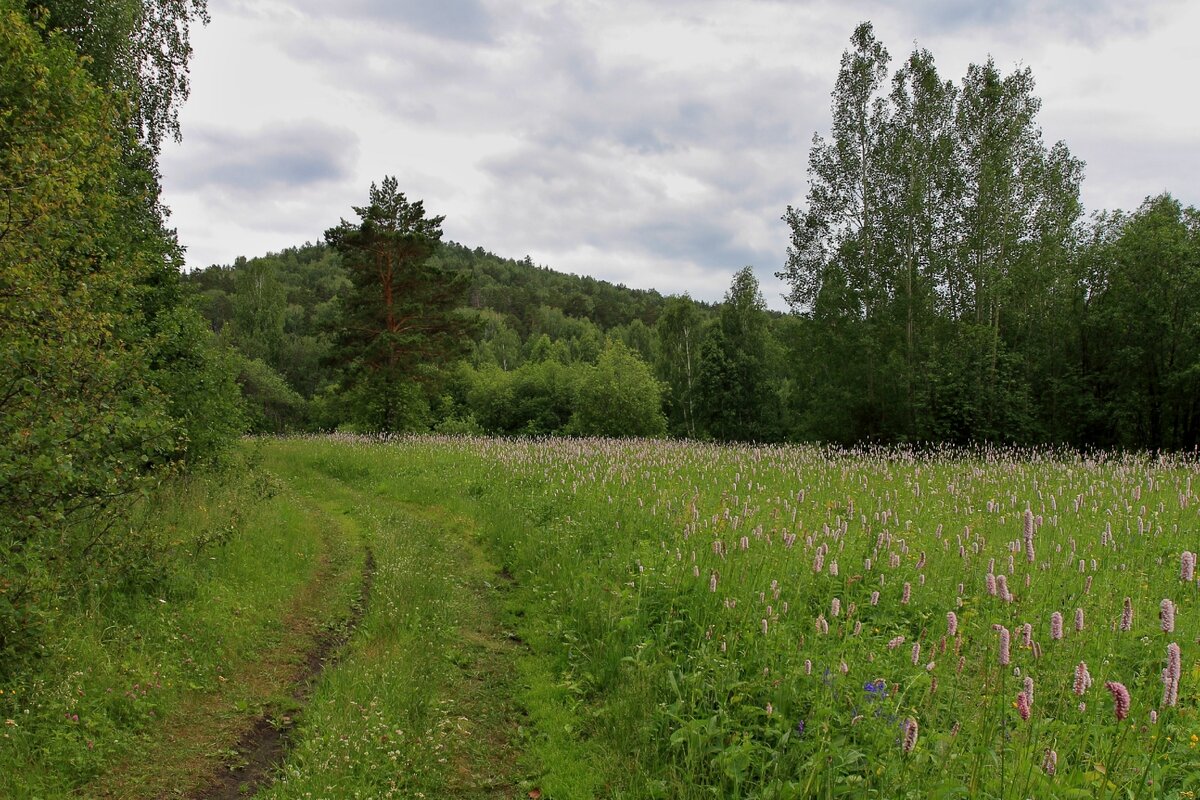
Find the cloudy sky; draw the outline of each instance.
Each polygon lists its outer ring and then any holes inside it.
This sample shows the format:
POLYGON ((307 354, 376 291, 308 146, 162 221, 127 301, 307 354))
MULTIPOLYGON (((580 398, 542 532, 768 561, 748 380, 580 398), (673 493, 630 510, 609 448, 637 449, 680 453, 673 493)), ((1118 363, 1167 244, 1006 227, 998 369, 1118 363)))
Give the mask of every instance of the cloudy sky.
POLYGON ((736 269, 753 264, 770 306, 784 308, 774 274, 786 258, 787 232, 780 218, 786 205, 805 199, 808 146, 814 133, 828 130, 829 99, 840 57, 857 22, 870 18, 896 64, 917 44, 933 53, 943 76, 959 80, 969 64, 992 56, 1005 71, 1022 64, 1032 68, 1043 103, 1040 123, 1048 143, 1062 138, 1087 165, 1083 194, 1087 209, 1134 208, 1145 196, 1168 190, 1187 203, 1200 205, 1200 106, 1195 102, 1200 4, 1183 0, 1058 0, 860 2, 765 0, 209 0, 212 24, 193 32, 192 97, 182 111, 184 142, 163 148, 164 196, 193 268, 313 241, 364 202, 370 182, 395 174, 405 194, 445 217, 445 238, 566 271, 708 300, 720 299, 736 269))

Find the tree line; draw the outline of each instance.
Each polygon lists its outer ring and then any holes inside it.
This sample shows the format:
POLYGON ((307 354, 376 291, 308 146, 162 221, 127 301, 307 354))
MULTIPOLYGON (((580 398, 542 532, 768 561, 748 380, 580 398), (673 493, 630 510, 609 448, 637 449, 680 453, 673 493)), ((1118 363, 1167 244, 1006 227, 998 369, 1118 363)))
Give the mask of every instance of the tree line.
MULTIPOLYGON (((412 430, 519 435, 655 435, 749 441, 1053 443, 1084 447, 1191 448, 1197 437, 1197 213, 1162 195, 1129 214, 1107 213, 1063 227, 1057 240, 1016 238, 994 250, 1024 249, 1014 266, 998 265, 974 250, 958 262, 946 255, 937 274, 924 253, 900 263, 881 257, 868 266, 847 264, 862 257, 861 228, 823 229, 837 243, 807 241, 824 260, 802 261, 804 228, 796 229, 789 268, 794 314, 769 312, 751 268, 737 271, 721 304, 710 305, 566 275, 451 243, 430 240, 420 276, 443 289, 440 312, 458 319, 436 359, 417 349, 391 356, 401 369, 383 368, 360 335, 348 342, 345 304, 370 315, 369 295, 383 293, 370 270, 347 270, 343 253, 333 245, 310 245, 188 275, 214 330, 241 356, 239 375, 255 430, 412 430)), ((875 249, 893 246, 896 230, 875 222, 875 249)), ((812 227, 816 211, 789 211, 789 219, 812 227)), ((378 336, 386 326, 379 321, 355 326, 378 336)), ((950 205, 977 214, 961 197, 950 205)), ((411 346, 391 338, 392 349, 411 346)))
POLYGON ((835 440, 1051 442, 1103 447, 1195 448, 1200 429, 1200 215, 1166 195, 1149 198, 1134 213, 1103 213, 1084 220, 1078 195, 1084 167, 1061 142, 1046 146, 1036 120, 1040 105, 1028 67, 1004 75, 991 60, 970 66, 958 85, 939 76, 931 53, 917 48, 889 77, 889 54, 865 22, 855 32, 843 59, 833 94, 831 134, 813 139, 806 204, 785 213, 792 235, 783 277, 792 286, 789 300, 806 324, 800 406, 814 421, 807 433, 835 440))
POLYGON ((569 276, 440 241, 440 218, 431 218, 422 245, 396 245, 408 265, 395 286, 364 265, 350 239, 372 225, 372 216, 424 208, 406 200, 392 178, 373 190, 358 220, 327 232, 325 243, 192 274, 213 328, 249 359, 239 371, 257 429, 428 429, 499 434, 657 434, 722 440, 910 443, 955 442, 1055 443, 1081 447, 1192 448, 1200 436, 1200 236, 1197 212, 1163 193, 1134 211, 1084 216, 1079 197, 1084 166, 1062 142, 1046 144, 1037 123, 1040 102, 1028 67, 1005 74, 991 60, 971 65, 959 83, 939 76, 932 53, 916 48, 893 72, 889 53, 866 22, 855 29, 832 91, 832 129, 813 140, 805 202, 784 212, 791 236, 783 270, 792 314, 769 313, 751 268, 738 270, 723 301, 714 306, 569 276), (403 341, 380 320, 366 324, 388 290, 429 311, 426 323, 455 333, 437 347, 409 328, 403 341), (615 407, 606 420, 599 401, 625 395, 641 412, 615 407), (387 341, 387 368, 370 349, 387 341))

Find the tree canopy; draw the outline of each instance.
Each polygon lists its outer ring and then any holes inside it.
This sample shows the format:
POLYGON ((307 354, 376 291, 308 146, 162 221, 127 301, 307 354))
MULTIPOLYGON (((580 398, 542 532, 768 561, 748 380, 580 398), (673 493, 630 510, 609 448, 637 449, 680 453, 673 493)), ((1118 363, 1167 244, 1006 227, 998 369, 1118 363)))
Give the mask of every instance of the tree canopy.
POLYGON ((666 431, 666 419, 662 412, 661 388, 648 366, 628 347, 620 341, 609 339, 594 366, 588 369, 579 386, 579 397, 572 424, 574 431, 585 435, 650 437, 663 435, 666 431))
POLYGON ((991 60, 970 66, 959 86, 940 78, 930 52, 915 49, 888 81, 889 55, 866 22, 854 32, 833 93, 831 139, 815 138, 810 161, 810 187, 805 207, 786 209, 792 240, 783 277, 790 285, 792 307, 822 324, 813 334, 827 338, 827 351, 842 353, 840 364, 825 371, 817 392, 847 402, 850 419, 839 435, 851 438, 1031 441, 1044 436, 1046 420, 1031 387, 1053 378, 1053 365, 1032 359, 1033 341, 1049 339, 1047 303, 1067 269, 1081 209, 1078 198, 1083 166, 1061 142, 1046 147, 1035 119, 1040 107, 1029 68, 1003 75, 991 60))

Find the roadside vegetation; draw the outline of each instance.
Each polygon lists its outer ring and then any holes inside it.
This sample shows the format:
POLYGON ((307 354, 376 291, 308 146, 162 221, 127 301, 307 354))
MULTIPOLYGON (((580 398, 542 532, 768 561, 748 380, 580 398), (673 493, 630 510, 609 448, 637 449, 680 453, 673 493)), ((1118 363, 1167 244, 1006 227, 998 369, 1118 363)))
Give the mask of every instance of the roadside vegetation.
POLYGON ((0 687, 0 714, 4 719, 0 769, 6 777, 1 795, 12 797, 65 797, 100 778, 89 796, 140 797, 209 779, 247 727, 269 707, 286 713, 291 680, 323 627, 336 625, 349 611, 349 594, 356 585, 357 541, 323 519, 309 515, 261 471, 237 472, 230 469, 222 473, 171 482, 133 512, 129 524, 175 555, 167 568, 139 583, 105 587, 83 581, 57 600, 56 614, 24 669, 7 671, 0 687))

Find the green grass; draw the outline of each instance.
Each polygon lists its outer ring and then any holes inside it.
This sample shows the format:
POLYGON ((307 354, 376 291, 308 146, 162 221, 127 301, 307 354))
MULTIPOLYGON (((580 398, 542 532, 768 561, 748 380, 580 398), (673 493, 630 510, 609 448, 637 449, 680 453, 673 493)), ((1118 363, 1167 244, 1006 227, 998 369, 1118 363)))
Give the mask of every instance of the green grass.
MULTIPOLYGON (((135 525, 155 527, 164 541, 193 542, 202 538, 210 543, 184 557, 177 572, 134 590, 99 592, 83 590, 69 601, 34 665, 1 689, 0 774, 6 775, 0 797, 65 797, 98 779, 85 795, 139 796, 138 781, 174 784, 218 765, 220 733, 237 738, 240 720, 256 716, 272 687, 238 679, 269 650, 289 643, 296 635, 284 621, 295 594, 321 567, 321 558, 338 550, 327 529, 300 510, 259 475, 231 472, 170 483, 132 520, 135 525), (170 722, 185 714, 198 715, 170 747, 171 764, 149 763, 144 755, 161 746, 170 722)), ((316 612, 330 619, 342 611, 328 608, 316 612)))
POLYGON ((474 520, 490 557, 516 578, 508 603, 527 646, 518 695, 529 721, 521 744, 532 780, 547 797, 1185 797, 1200 780, 1198 749, 1197 585, 1178 579, 1180 552, 1200 549, 1194 461, 1007 451, 914 454, 595 441, 478 442, 430 439, 376 445, 365 441, 289 444, 291 457, 315 447, 351 482, 417 505, 435 501, 474 520), (1184 650, 1179 706, 1162 706, 1160 675, 1172 640, 1184 650), (1120 680, 1133 694, 1131 717, 1119 724, 1103 682, 1120 680), (1034 563, 1021 550, 1023 511, 1039 516, 1034 563), (984 580, 990 565, 1009 580, 1013 602, 987 594, 984 580), (1072 670, 1086 660, 1096 683, 1081 698, 1072 694, 1072 670), (1026 676, 1034 680, 1033 714, 1024 721, 1015 706, 1026 676), (1179 606, 1175 631, 1163 632, 1156 614, 1163 597, 1179 606), (999 662, 997 624, 1012 633, 1011 661, 999 662), (1049 638, 1051 612, 1064 613, 1068 630, 1062 642, 1049 638), (1126 595, 1136 608, 1133 631, 1116 630, 1126 595), (900 746, 908 719, 920 725, 912 753, 900 746), (1058 754, 1056 775, 1041 769, 1047 749, 1058 754), (1036 648, 1020 646, 1022 625, 1029 623, 1036 648), (957 636, 947 634, 949 610, 960 618, 957 636), (1084 609, 1084 631, 1072 629, 1074 609, 1084 609))
POLYGON ((480 543, 476 509, 459 478, 480 466, 477 459, 446 459, 442 454, 365 450, 311 442, 283 442, 270 447, 268 463, 288 482, 328 512, 351 518, 375 555, 377 568, 370 604, 345 658, 321 681, 278 781, 264 798, 348 797, 510 797, 536 788, 528 776, 536 762, 520 758, 516 748, 523 711, 515 702, 518 663, 526 661, 512 636, 505 610, 510 583, 489 560, 480 543))
POLYGON ((9 737, 0 742, 0 765, 20 774, 19 796, 62 796, 89 776, 115 770, 198 697, 221 696, 235 719, 254 715, 217 676, 254 664, 255 646, 287 639, 289 612, 309 586, 308 613, 335 627, 357 594, 356 574, 369 547, 376 567, 370 600, 340 659, 323 673, 294 733, 293 747, 266 798, 447 797, 639 798, 976 797, 1186 798, 1200 788, 1200 603, 1197 582, 1180 580, 1180 554, 1200 550, 1196 461, 995 450, 930 454, 790 448, 732 448, 665 442, 330 438, 262 443, 263 461, 280 491, 258 501, 212 486, 163 501, 164 525, 216 525, 234 507, 242 509, 236 535, 214 545, 159 598, 141 595, 82 605, 28 684, 4 688, 9 737), (1183 651, 1178 705, 1163 705, 1161 673, 1172 641, 1183 651), (106 698, 104 688, 157 670, 165 677, 145 697, 106 698), (1118 722, 1105 681, 1121 681, 1132 694, 1130 717, 1118 722), (1026 559, 1021 535, 1026 507, 1037 517, 1034 560, 1026 559), (1073 672, 1085 660, 1095 683, 1080 697, 1072 691, 1073 672), (1015 703, 1027 677, 1034 683, 1032 714, 1023 720, 1015 703), (988 571, 1006 577, 1012 602, 985 590, 988 571), (1164 631, 1157 613, 1164 597, 1177 605, 1174 631, 1164 631), (1010 663, 1000 664, 998 625, 1011 632, 1010 663), (1132 631, 1118 626, 1126 596, 1135 610, 1132 631), (1050 614, 1065 615, 1065 637, 1051 639, 1050 614), (920 725, 911 753, 902 746, 908 720, 920 725), (1048 749, 1058 755, 1055 775, 1042 769, 1048 749), (1084 630, 1072 626, 1076 607, 1084 611, 1084 630), (313 583, 321 568, 341 578, 313 583), (1021 642, 1026 623, 1035 647, 1021 642))

